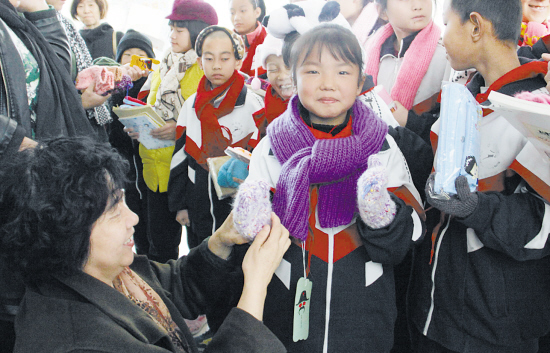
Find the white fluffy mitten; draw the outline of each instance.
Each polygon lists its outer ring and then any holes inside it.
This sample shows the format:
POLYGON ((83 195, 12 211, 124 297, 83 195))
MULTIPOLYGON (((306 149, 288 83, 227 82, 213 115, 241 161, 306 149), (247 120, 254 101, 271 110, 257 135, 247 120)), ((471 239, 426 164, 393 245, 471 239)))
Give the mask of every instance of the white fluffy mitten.
POLYGON ((271 225, 271 214, 272 208, 270 198, 270 188, 267 182, 263 180, 252 180, 246 179, 239 187, 233 206, 233 220, 235 228, 243 237, 250 241, 252 241, 261 229, 266 225, 271 225))
POLYGON ((385 169, 376 155, 370 155, 368 161, 368 168, 361 176, 358 181, 358 186, 357 190, 358 196, 358 207, 361 219, 364 221, 366 225, 373 229, 378 229, 388 226, 394 219, 396 212, 396 205, 389 195, 386 187, 388 180, 385 169))

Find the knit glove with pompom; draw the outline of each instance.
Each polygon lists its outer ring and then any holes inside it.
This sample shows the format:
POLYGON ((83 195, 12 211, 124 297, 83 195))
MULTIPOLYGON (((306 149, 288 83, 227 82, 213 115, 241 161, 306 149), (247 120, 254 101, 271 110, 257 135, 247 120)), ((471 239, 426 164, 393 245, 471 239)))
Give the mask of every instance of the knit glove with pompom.
POLYGON ((358 186, 357 190, 358 196, 358 206, 360 217, 366 225, 373 229, 383 228, 389 225, 395 217, 396 211, 396 204, 391 198, 386 187, 388 180, 385 169, 379 159, 374 154, 368 157, 368 168, 361 176, 358 181, 358 186))
POLYGON ((235 228, 243 237, 250 241, 252 241, 261 229, 266 225, 271 225, 271 214, 272 208, 270 198, 270 188, 268 183, 263 180, 246 180, 239 186, 233 206, 233 220, 235 228))

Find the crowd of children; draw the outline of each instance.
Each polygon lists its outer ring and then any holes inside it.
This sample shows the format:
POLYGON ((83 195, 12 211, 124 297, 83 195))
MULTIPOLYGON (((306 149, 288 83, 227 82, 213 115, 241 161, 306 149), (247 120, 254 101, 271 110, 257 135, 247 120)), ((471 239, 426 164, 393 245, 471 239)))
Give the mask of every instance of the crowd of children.
MULTIPOLYGON (((219 26, 216 10, 204 0, 175 0, 168 19, 170 47, 149 75, 133 82, 133 88, 109 96, 110 105, 121 105, 126 96, 148 103, 166 123, 151 133, 154 138, 174 142, 169 148, 149 149, 138 142, 141 133, 124 127, 113 112, 109 140, 132 165, 126 196, 129 208, 141 217, 134 236, 137 252, 162 263, 177 258, 183 225, 189 247, 196 248, 219 228, 233 211, 239 220, 262 222, 238 211, 265 208, 256 197, 241 198, 236 206, 234 196, 222 198, 217 191, 219 185, 241 191, 239 184, 256 185, 293 239, 267 289, 262 321, 290 352, 536 353, 550 351, 545 335, 550 334, 550 160, 537 150, 500 115, 485 107, 479 123, 480 147, 478 191, 472 192, 462 177, 456 179, 457 196, 444 199, 433 196, 433 187, 440 121, 442 84, 455 79, 458 72, 468 72, 463 82, 479 104, 485 106, 492 91, 514 96, 523 92, 548 96, 550 37, 548 0, 444 0, 443 7, 444 33, 434 21, 435 0, 308 0, 289 4, 267 13, 264 0, 229 0, 232 29, 219 26), (248 164, 232 156, 221 168, 229 180, 217 179, 208 159, 225 156, 227 147, 240 147, 252 153, 248 164)), ((155 58, 150 39, 130 29, 118 43, 115 59, 121 65, 130 63, 132 55, 155 58)), ((226 304, 235 304, 242 290, 242 273, 237 271, 226 304)), ((75 11, 96 0, 75 1, 75 11)), ((242 261, 239 248, 230 261, 242 261)))

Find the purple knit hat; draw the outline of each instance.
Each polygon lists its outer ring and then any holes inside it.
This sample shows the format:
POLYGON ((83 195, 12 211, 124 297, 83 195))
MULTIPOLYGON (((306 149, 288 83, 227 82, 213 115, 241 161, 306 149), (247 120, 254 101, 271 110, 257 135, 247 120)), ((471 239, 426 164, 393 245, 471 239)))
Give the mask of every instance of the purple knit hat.
POLYGON ((194 20, 202 21, 209 25, 218 25, 218 18, 215 9, 209 4, 201 0, 175 0, 173 6, 171 14, 165 18, 175 21, 194 20))

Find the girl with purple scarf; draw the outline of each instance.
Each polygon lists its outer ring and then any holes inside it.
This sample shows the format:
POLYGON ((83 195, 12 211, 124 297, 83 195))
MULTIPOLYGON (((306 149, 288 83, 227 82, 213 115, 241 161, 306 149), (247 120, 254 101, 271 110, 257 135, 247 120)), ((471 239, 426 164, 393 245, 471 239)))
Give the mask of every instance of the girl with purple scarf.
POLYGON ((388 131, 387 125, 356 97, 360 94, 364 79, 361 47, 352 32, 338 25, 324 24, 301 36, 292 48, 290 60, 297 94, 291 98, 286 112, 268 126, 266 138, 262 139, 253 153, 247 183, 266 181, 274 192, 272 207, 293 236, 293 241, 268 288, 263 322, 283 341, 290 352, 389 352, 393 344, 393 334, 396 311, 393 266, 401 261, 413 243, 423 236, 423 213, 418 192, 414 187, 405 159, 388 131))

